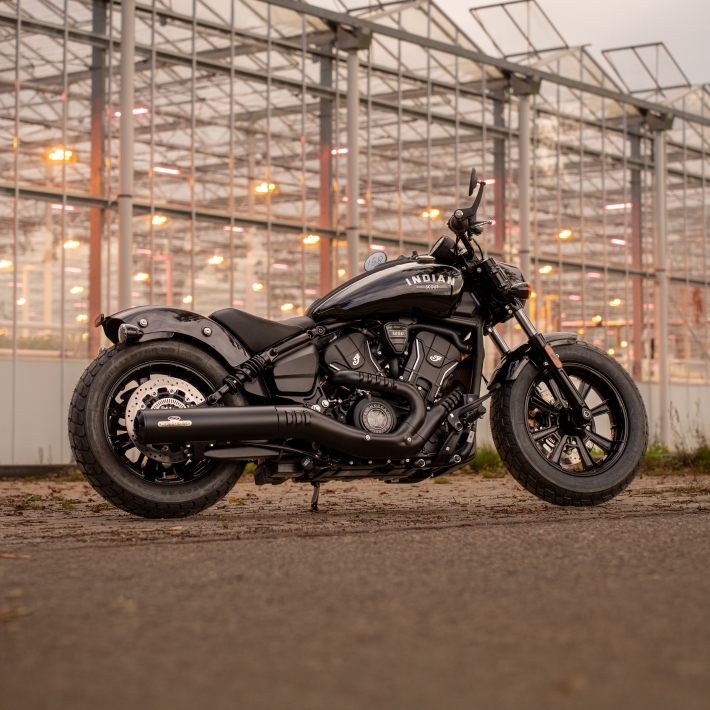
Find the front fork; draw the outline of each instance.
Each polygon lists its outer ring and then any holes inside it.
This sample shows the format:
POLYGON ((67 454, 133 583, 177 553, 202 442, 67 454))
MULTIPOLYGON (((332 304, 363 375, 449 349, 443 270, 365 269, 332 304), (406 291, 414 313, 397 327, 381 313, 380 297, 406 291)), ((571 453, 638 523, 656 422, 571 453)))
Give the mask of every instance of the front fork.
MULTIPOLYGON (((564 369, 552 347, 537 330, 524 311, 520 309, 514 313, 516 319, 527 336, 533 358, 538 366, 546 370, 555 382, 572 413, 575 423, 581 426, 587 425, 592 418, 592 414, 564 369)), ((495 327, 491 326, 486 331, 503 357, 509 353, 510 349, 495 327)))

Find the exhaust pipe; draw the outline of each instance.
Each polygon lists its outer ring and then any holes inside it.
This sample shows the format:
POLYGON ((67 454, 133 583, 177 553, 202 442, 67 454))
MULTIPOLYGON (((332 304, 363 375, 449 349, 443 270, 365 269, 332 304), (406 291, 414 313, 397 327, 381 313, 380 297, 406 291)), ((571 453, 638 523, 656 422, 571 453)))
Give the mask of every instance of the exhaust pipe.
POLYGON ((377 375, 341 371, 331 375, 329 379, 332 384, 388 393, 406 399, 410 407, 408 416, 394 431, 387 434, 376 434, 342 424, 327 416, 306 408, 289 405, 242 407, 202 407, 185 410, 145 410, 138 413, 134 423, 136 436, 143 444, 169 444, 193 442, 215 442, 219 444, 235 444, 246 441, 277 438, 298 439, 319 443, 342 453, 360 458, 403 458, 413 456, 420 451, 443 420, 460 401, 461 395, 457 390, 426 412, 424 402, 414 386, 377 375))

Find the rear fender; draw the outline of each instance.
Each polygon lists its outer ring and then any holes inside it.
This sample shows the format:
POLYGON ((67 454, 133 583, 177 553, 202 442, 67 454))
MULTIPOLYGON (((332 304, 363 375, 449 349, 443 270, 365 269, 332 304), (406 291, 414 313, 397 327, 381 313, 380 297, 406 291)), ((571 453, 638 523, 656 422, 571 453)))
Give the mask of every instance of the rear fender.
MULTIPOLYGON (((492 391, 505 383, 516 379, 530 360, 529 354, 530 350, 530 346, 528 342, 524 342, 519 346, 505 355, 504 355, 499 364, 494 371, 488 383, 488 390, 492 391)), ((578 336, 574 333, 568 332, 556 332, 542 335, 549 344, 564 344, 576 342, 578 336)))
MULTIPOLYGON (((115 344, 120 341, 119 330, 122 325, 132 326, 138 331, 131 329, 131 342, 140 343, 159 339, 182 338, 207 351, 211 351, 233 369, 249 359, 250 354, 238 339, 218 323, 209 318, 193 312, 171 307, 142 306, 125 310, 104 318, 103 315, 96 319, 95 326, 102 326, 106 337, 115 344)), ((268 391, 260 379, 245 386, 246 391, 263 396, 268 396, 268 391)))

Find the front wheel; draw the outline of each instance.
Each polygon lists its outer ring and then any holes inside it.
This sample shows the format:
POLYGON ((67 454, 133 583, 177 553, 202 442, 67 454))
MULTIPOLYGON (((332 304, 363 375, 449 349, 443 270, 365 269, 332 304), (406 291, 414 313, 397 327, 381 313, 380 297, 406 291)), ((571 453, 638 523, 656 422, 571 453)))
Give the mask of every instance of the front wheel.
MULTIPOLYGON (((179 445, 144 446, 136 437, 133 425, 137 412, 143 409, 183 409, 198 406, 215 390, 219 388, 227 371, 223 365, 199 348, 178 340, 166 340, 128 346, 120 345, 107 349, 89 366, 76 386, 69 410, 69 440, 78 465, 91 485, 106 499, 119 508, 142 517, 155 518, 183 517, 197 513, 219 501, 235 484, 245 467, 245 462, 189 460, 179 445)), ((243 406, 247 402, 239 395, 228 395, 222 401, 228 406, 243 406)))
POLYGON ((569 415, 559 389, 547 372, 538 370, 531 362, 526 365, 515 380, 507 382, 493 395, 491 405, 491 427, 495 445, 504 464, 518 482, 541 499, 560 505, 588 506, 606 502, 624 490, 634 478, 643 460, 648 440, 648 425, 645 407, 636 385, 620 364, 601 350, 582 342, 554 347, 568 374, 592 413, 592 421, 579 427, 569 415))

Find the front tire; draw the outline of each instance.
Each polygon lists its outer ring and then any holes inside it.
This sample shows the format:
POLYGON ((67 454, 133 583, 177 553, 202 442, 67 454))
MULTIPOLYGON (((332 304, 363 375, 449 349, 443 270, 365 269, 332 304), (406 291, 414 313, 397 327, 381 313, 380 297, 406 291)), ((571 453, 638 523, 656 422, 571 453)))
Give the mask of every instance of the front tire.
POLYGON ((552 346, 593 414, 592 422, 584 427, 576 427, 563 410, 560 393, 547 373, 528 363, 515 380, 507 382, 493 395, 491 403, 491 428, 495 445, 504 464, 516 480, 528 490, 545 501, 562 506, 590 506, 607 502, 624 490, 634 478, 643 460, 648 440, 648 424, 645 406, 635 383, 619 363, 602 351, 583 342, 552 346))
MULTIPOLYGON (((131 433, 131 418, 139 408, 183 408, 197 405, 221 385, 227 371, 223 365, 201 349, 179 340, 171 340, 111 347, 97 357, 84 372, 75 389, 69 411, 69 441, 77 463, 88 481, 101 496, 120 509, 145 518, 173 518, 193 515, 213 505, 229 492, 244 471, 245 462, 189 461, 178 447, 142 447, 131 433)), ((246 402, 241 395, 228 395, 222 400, 226 406, 244 406, 246 402)))

